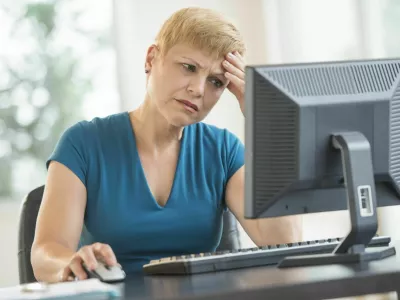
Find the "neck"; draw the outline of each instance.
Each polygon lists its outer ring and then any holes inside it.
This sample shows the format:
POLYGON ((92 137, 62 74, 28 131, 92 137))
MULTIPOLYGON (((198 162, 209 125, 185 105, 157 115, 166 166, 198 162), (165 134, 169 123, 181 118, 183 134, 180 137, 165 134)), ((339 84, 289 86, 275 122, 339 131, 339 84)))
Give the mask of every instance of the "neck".
POLYGON ((130 119, 133 126, 136 138, 140 141, 143 146, 156 152, 161 152, 166 149, 179 143, 182 136, 183 128, 174 126, 169 123, 152 102, 148 94, 146 93, 145 99, 142 105, 141 105, 135 110, 130 113, 130 119))

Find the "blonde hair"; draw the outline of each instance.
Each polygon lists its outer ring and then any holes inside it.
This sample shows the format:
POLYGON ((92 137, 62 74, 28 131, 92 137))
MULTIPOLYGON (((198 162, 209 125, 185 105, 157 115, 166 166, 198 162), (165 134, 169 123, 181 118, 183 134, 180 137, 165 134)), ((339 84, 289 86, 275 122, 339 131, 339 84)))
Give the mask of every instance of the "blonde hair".
POLYGON ((162 55, 164 55, 175 45, 183 43, 205 52, 215 58, 220 58, 230 52, 237 51, 243 56, 245 52, 245 45, 242 37, 238 29, 231 22, 226 19, 219 13, 211 9, 195 7, 187 7, 179 10, 172 14, 165 22, 156 36, 156 43, 160 49, 162 55))

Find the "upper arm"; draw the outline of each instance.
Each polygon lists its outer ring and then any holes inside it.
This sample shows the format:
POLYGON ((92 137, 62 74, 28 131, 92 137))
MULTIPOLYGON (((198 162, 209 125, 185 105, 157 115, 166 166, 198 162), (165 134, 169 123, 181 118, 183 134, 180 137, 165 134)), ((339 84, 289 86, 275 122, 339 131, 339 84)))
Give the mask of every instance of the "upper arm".
POLYGON ((282 244, 292 242, 298 242, 302 240, 302 215, 269 218, 253 219, 248 219, 244 218, 244 203, 245 199, 244 194, 244 165, 230 178, 226 188, 226 200, 227 205, 254 243, 259 246, 275 244, 282 244))
POLYGON ((229 210, 233 213, 245 231, 256 245, 279 244, 302 241, 302 216, 289 216, 272 218, 254 219, 248 219, 244 218, 245 194, 244 196, 245 183, 244 146, 239 139, 227 131, 225 138, 226 151, 225 152, 225 166, 227 181, 225 188, 225 196, 224 201, 229 210))
POLYGON ((244 218, 245 194, 244 196, 245 182, 244 149, 244 145, 237 138, 230 134, 227 140, 227 167, 228 173, 227 183, 225 189, 225 202, 227 206, 237 219, 254 243, 260 246, 268 244, 279 244, 298 241, 302 239, 301 235, 302 229, 302 218, 300 215, 296 216, 291 216, 257 219, 248 219, 244 218))
POLYGON ((258 238, 255 236, 258 229, 254 220, 245 219, 244 216, 244 146, 239 139, 229 132, 226 137, 226 165, 225 165, 227 177, 227 183, 225 189, 225 198, 224 200, 227 207, 235 216, 246 232, 254 242, 258 238))
POLYGON ((257 234, 258 230, 257 225, 255 220, 249 219, 244 219, 244 203, 245 199, 244 194, 244 166, 242 166, 229 180, 226 187, 225 194, 225 201, 228 208, 235 216, 238 221, 249 236, 257 245, 257 238, 258 240, 257 234))
POLYGON ((83 125, 80 122, 65 131, 61 137, 47 163, 48 173, 42 201, 38 215, 35 234, 34 245, 50 242, 58 242, 69 248, 75 250, 78 246, 80 235, 82 230, 87 198, 87 192, 86 188, 88 163, 87 145, 90 141, 83 125))
POLYGON ((57 242, 73 250, 77 248, 83 225, 84 214, 86 205, 86 188, 80 179, 69 169, 64 165, 56 161, 52 161, 49 166, 47 180, 41 205, 39 211, 36 226, 34 245, 50 242, 57 242))

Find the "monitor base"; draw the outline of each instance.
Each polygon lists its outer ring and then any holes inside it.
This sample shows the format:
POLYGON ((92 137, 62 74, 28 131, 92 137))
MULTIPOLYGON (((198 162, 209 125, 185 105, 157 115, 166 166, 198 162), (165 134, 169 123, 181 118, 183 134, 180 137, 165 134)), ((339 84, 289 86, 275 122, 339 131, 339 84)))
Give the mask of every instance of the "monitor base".
POLYGON ((340 253, 320 254, 299 256, 287 257, 282 260, 278 265, 278 268, 298 267, 307 266, 338 264, 358 263, 384 259, 391 256, 396 255, 396 251, 394 247, 390 246, 388 247, 375 247, 365 248, 365 252, 359 253, 340 253))

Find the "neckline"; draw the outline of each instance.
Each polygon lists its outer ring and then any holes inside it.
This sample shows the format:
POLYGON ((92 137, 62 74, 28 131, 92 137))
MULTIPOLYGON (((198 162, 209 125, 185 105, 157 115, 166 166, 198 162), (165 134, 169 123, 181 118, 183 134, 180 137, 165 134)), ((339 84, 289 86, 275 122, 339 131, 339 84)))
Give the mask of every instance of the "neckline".
POLYGON ((140 158, 137 145, 137 141, 134 129, 130 119, 129 112, 125 113, 130 130, 135 153, 135 159, 138 163, 140 171, 140 175, 146 187, 146 190, 152 201, 158 209, 164 209, 169 206, 170 206, 173 199, 176 183, 180 174, 179 170, 180 170, 181 161, 182 159, 184 146, 186 139, 187 131, 185 127, 183 130, 179 149, 178 160, 175 169, 174 177, 168 197, 166 202, 164 206, 160 205, 154 196, 151 190, 148 182, 146 177, 142 162, 140 158))

